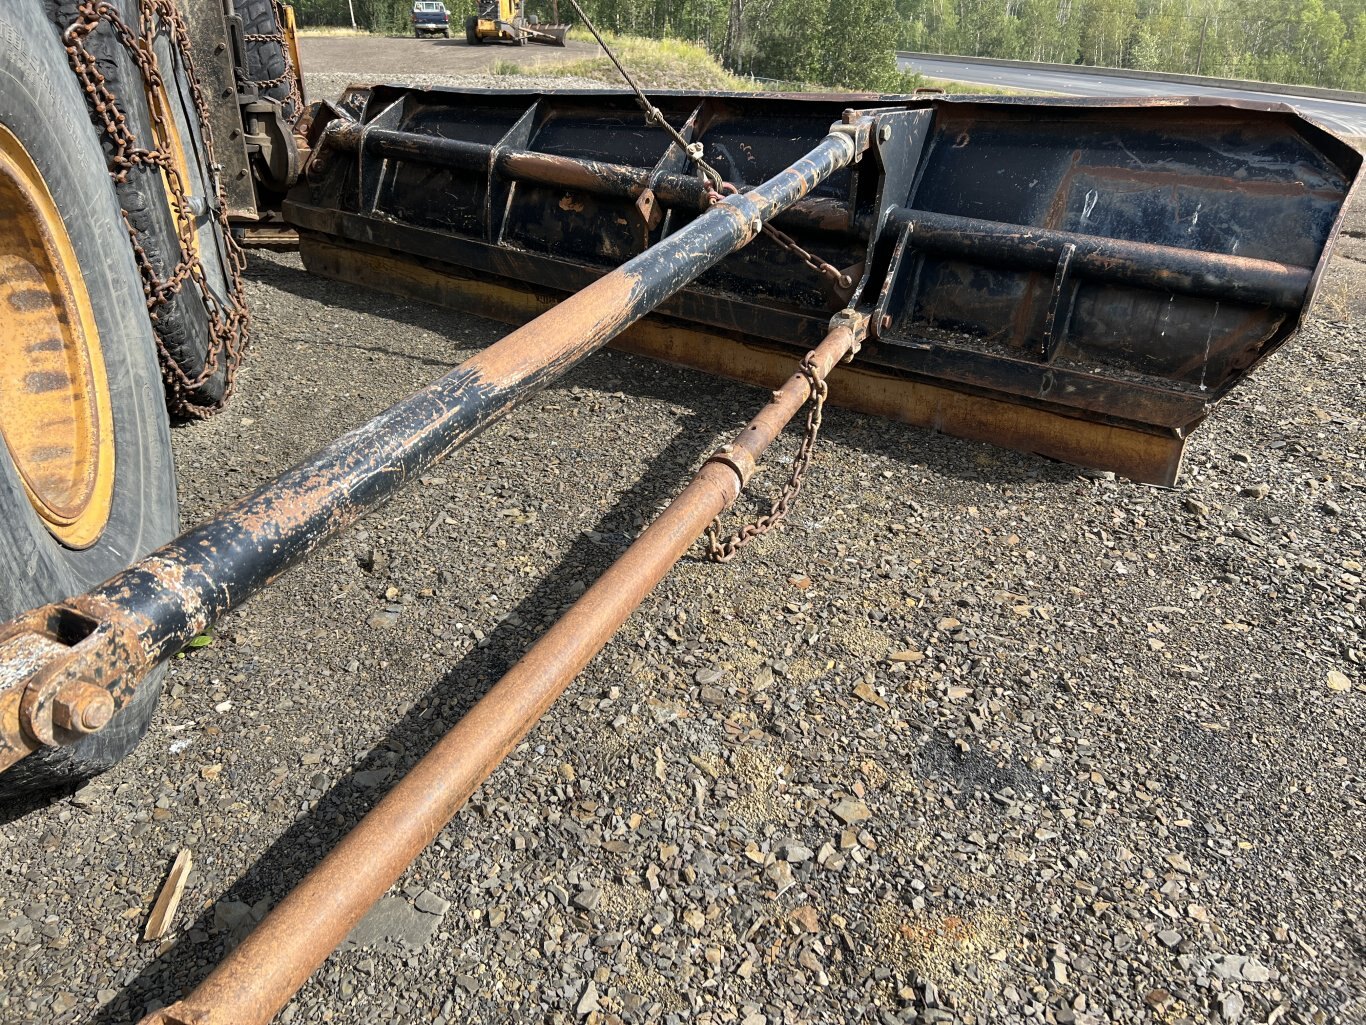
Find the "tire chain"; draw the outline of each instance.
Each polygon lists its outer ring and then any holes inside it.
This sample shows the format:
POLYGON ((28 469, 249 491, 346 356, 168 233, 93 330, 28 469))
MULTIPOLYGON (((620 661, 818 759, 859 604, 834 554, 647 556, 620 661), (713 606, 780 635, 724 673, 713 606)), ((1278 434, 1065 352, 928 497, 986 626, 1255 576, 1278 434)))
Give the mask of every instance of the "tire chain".
POLYGON ((772 502, 768 513, 760 516, 753 522, 745 524, 727 540, 722 541, 720 536, 721 524, 718 515, 707 528, 708 560, 722 564, 731 561, 743 546, 770 531, 786 518, 792 504, 800 493, 806 472, 811 462, 822 422, 824 406, 828 392, 826 381, 819 375, 813 361, 813 353, 807 353, 798 369, 808 380, 813 401, 808 413, 804 435, 797 454, 794 458, 791 475, 772 502))
POLYGON ((159 310, 190 281, 196 285, 208 318, 210 337, 202 370, 192 378, 184 371, 157 334, 157 345, 169 413, 180 418, 203 419, 222 409, 230 397, 247 343, 250 323, 242 279, 246 259, 229 231, 226 197, 216 161, 206 103, 192 63, 188 31, 172 0, 139 0, 139 25, 136 33, 110 4, 101 0, 81 0, 75 21, 63 32, 69 61, 86 94, 87 102, 113 145, 109 172, 116 182, 123 183, 134 167, 156 168, 164 177, 176 214, 180 260, 167 278, 161 278, 124 213, 125 224, 143 281, 148 310, 155 325, 159 310), (150 150, 140 145, 85 40, 106 22, 138 67, 148 98, 148 109, 163 139, 176 129, 152 100, 159 88, 170 97, 153 48, 159 25, 168 28, 177 58, 183 63, 194 102, 215 197, 215 210, 227 256, 228 296, 225 304, 210 288, 195 242, 196 221, 187 198, 191 183, 182 180, 166 144, 150 150), (225 373, 223 397, 209 406, 190 397, 218 372, 221 363, 225 373))
POLYGON ((304 108, 304 103, 300 88, 300 78, 294 65, 290 47, 283 28, 286 22, 282 0, 270 0, 279 31, 273 34, 253 33, 243 35, 244 42, 275 42, 280 43, 285 69, 282 74, 273 79, 263 80, 251 80, 243 78, 244 82, 264 91, 284 83, 288 81, 289 91, 285 101, 294 104, 293 112, 296 117, 304 108))

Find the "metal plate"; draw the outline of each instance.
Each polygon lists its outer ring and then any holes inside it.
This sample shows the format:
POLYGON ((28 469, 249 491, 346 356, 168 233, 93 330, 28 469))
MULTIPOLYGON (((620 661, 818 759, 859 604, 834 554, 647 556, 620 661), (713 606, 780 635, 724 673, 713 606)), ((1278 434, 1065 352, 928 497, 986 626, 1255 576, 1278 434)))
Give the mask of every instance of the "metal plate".
MULTIPOLYGON (((1223 395, 1298 329, 1362 164, 1357 151, 1288 109, 1185 100, 1119 101, 660 93, 653 100, 730 184, 743 191, 806 150, 851 108, 875 111, 879 128, 869 152, 776 223, 803 249, 859 281, 852 293, 836 288, 798 253, 764 237, 722 261, 662 308, 659 314, 713 333, 798 351, 819 341, 832 314, 849 302, 871 316, 873 335, 857 362, 895 378, 1059 417, 1165 438, 1177 452, 1160 473, 1071 445, 1061 458, 1171 484, 1185 437, 1223 395)), ((306 183, 289 195, 284 217, 300 229, 306 260, 314 242, 419 261, 429 270, 556 293, 571 292, 689 222, 705 204, 693 162, 623 93, 468 92, 377 86, 356 122, 335 107, 313 125, 314 155, 306 183), (645 217, 639 204, 646 192, 663 216, 645 217)), ((1038 416, 991 428, 949 416, 936 427, 1055 455, 1060 447, 1028 434, 1038 416)), ((907 405, 924 394, 907 387, 907 405)))

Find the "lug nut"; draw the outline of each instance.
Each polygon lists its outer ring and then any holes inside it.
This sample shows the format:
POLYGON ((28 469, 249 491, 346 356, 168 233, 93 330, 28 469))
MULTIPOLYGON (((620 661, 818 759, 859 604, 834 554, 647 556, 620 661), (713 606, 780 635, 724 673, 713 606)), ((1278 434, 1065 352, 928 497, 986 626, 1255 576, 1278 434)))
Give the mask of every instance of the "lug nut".
POLYGON ((87 734, 99 731, 108 724, 114 713, 114 701, 108 691, 89 684, 76 682, 69 684, 61 689, 54 700, 52 714, 54 723, 61 728, 74 733, 87 734))

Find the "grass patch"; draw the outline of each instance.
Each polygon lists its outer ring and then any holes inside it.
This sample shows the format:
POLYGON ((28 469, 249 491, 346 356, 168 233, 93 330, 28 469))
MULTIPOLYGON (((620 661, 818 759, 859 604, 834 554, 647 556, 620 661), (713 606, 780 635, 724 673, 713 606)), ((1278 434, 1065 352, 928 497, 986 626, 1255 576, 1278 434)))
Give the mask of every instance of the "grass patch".
MULTIPOLYGON (((757 80, 729 73, 702 45, 676 39, 654 39, 605 33, 607 43, 643 88, 741 92, 775 91, 816 93, 846 91, 810 83, 794 81, 757 80)), ((626 86, 621 76, 606 55, 598 55, 569 62, 522 65, 512 61, 500 60, 493 65, 492 74, 503 76, 574 77, 619 87, 626 86)), ((914 88, 940 89, 946 93, 1003 95, 1016 94, 1014 90, 917 77, 907 76, 906 92, 914 88)), ((575 26, 569 34, 568 39, 597 45, 592 36, 582 26, 575 26)))
POLYGON ((377 34, 364 29, 338 26, 300 26, 296 28, 296 36, 376 36, 377 34))
MULTIPOLYGON (((656 40, 604 33, 608 44, 642 87, 649 89, 683 89, 729 91, 758 91, 760 86, 752 80, 734 75, 724 70, 712 55, 699 45, 675 39, 656 40)), ((542 76, 577 77, 616 86, 625 85, 618 71, 604 55, 565 63, 543 64, 524 70, 520 73, 542 76)), ((587 31, 576 27, 570 34, 571 39, 593 41, 587 31)))
POLYGON ((945 93, 956 94, 993 95, 1027 95, 1026 91, 991 86, 928 78, 917 76, 916 80, 917 88, 926 89, 942 89, 945 93))

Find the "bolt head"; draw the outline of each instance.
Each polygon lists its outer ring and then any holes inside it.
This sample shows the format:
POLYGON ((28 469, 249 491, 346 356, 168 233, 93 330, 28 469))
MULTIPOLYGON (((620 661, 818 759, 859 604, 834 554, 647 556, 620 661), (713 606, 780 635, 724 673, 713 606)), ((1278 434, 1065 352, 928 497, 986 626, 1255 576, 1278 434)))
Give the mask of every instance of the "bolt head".
POLYGON ((886 142, 891 138, 892 131, 890 125, 883 124, 885 125, 880 126, 878 134, 879 141, 886 142))
POLYGON ((112 696, 102 688, 82 683, 64 687, 53 700, 52 713, 53 722, 61 728, 76 733, 87 734, 97 732, 105 727, 111 720, 115 710, 112 696))

